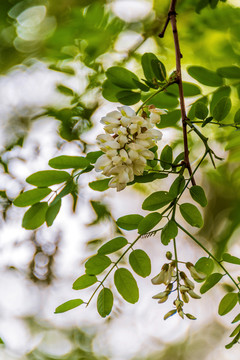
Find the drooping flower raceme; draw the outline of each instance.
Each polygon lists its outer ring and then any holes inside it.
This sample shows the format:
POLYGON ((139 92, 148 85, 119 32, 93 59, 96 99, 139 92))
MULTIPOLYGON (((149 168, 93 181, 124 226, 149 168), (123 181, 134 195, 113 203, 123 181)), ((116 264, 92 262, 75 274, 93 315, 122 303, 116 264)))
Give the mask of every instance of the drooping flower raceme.
POLYGON ((97 142, 100 148, 105 153, 99 157, 95 165, 95 170, 103 173, 106 177, 112 177, 109 183, 109 187, 115 188, 119 191, 124 189, 128 182, 134 181, 134 175, 142 175, 148 160, 154 160, 154 153, 150 149, 156 145, 156 142, 162 138, 162 133, 158 130, 154 129, 154 125, 160 121, 160 114, 164 112, 154 107, 149 107, 150 113, 150 117, 144 117, 137 115, 134 110, 127 106, 122 106, 116 111, 111 112, 101 119, 101 122, 104 126, 105 134, 101 134, 97 136, 97 142))

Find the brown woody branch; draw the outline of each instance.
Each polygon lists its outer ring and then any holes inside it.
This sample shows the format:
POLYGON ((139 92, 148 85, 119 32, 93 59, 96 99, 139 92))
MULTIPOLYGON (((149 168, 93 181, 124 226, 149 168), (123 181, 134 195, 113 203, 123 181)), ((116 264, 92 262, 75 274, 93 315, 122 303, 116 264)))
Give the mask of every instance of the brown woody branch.
POLYGON ((159 35, 160 38, 164 37, 165 32, 169 23, 171 23, 174 41, 175 48, 176 62, 176 72, 177 78, 176 83, 178 83, 180 104, 182 120, 183 133, 184 147, 184 162, 187 169, 191 178, 192 185, 196 185, 195 179, 192 175, 192 171, 189 159, 188 139, 187 136, 187 121, 188 119, 186 113, 185 103, 183 89, 182 81, 181 66, 181 61, 182 55, 180 49, 176 17, 177 16, 176 9, 176 4, 177 0, 172 0, 170 6, 168 14, 164 27, 162 31, 159 35))

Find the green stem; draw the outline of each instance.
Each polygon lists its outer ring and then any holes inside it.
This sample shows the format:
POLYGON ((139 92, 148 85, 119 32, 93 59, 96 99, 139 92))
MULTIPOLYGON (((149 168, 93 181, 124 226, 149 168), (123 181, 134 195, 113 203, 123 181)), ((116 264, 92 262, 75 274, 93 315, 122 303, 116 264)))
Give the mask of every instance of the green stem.
POLYGON ((86 304, 86 308, 87 307, 98 290, 103 284, 104 282, 115 267, 117 267, 118 264, 125 255, 133 246, 141 237, 143 235, 139 235, 130 245, 125 251, 113 265, 105 276, 102 281, 100 281, 99 285, 97 287, 94 291, 90 298, 86 304))
MULTIPOLYGON (((86 304, 86 308, 87 307, 94 296, 98 290, 103 284, 103 283, 107 278, 112 271, 117 265, 125 255, 135 244, 142 236, 148 234, 146 233, 147 234, 142 234, 137 237, 123 253, 119 258, 113 265, 105 276, 102 281, 101 280, 99 284, 97 287, 94 291, 90 298, 86 304)), ((167 212, 168 209, 172 207, 172 204, 171 204, 160 214, 162 215, 166 212, 167 212)), ((156 231, 162 230, 162 228, 158 230, 156 231)))
MULTIPOLYGON (((207 152, 206 150, 203 156, 194 170, 191 176, 195 176, 194 175, 207 155, 208 154, 208 150, 207 152)), ((190 177, 187 182, 185 186, 181 192, 178 196, 177 201, 176 199, 176 204, 177 204, 184 191, 185 191, 191 181, 191 177, 190 177)))
MULTIPOLYGON (((239 127, 240 129, 240 124, 231 123, 229 124, 222 124, 218 122, 211 122, 213 121, 209 122, 208 124, 213 125, 218 125, 220 127, 233 127, 238 129, 239 127)), ((192 124, 201 124, 204 122, 202 121, 192 121, 192 124)))
POLYGON ((170 82, 169 82, 163 86, 163 87, 159 89, 154 93, 149 96, 141 105, 136 112, 137 115, 139 112, 145 105, 147 103, 154 97, 159 93, 163 91, 168 87, 176 82, 175 80, 170 82))
POLYGON ((177 252, 176 241, 175 237, 173 240, 174 246, 174 252, 176 264, 176 269, 177 275, 176 273, 177 281, 177 288, 178 300, 180 300, 180 293, 179 289, 180 285, 179 276, 178 259, 177 252))
POLYGON ((222 160, 222 158, 218 157, 210 147, 209 148, 208 142, 208 138, 203 135, 193 124, 189 119, 186 119, 186 122, 191 129, 197 134, 204 144, 205 148, 206 148, 206 152, 208 152, 213 163, 214 167, 215 167, 214 161, 213 160, 212 156, 213 154, 215 158, 219 160, 222 160))
POLYGON ((236 281, 235 281, 227 270, 217 258, 199 241, 183 227, 178 223, 175 220, 176 225, 184 232, 197 244, 221 267, 225 273, 231 280, 235 285, 240 292, 240 288, 236 281))

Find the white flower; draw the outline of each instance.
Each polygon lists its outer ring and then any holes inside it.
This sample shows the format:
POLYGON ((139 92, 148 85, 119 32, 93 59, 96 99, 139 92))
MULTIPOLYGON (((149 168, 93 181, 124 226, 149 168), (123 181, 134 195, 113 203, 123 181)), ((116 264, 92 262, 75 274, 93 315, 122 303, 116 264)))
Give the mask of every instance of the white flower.
POLYGON ((112 136, 108 134, 102 134, 98 135, 96 139, 98 144, 100 145, 100 144, 110 141, 112 141, 112 136))
POLYGON ((121 106, 123 107, 118 107, 118 109, 121 113, 124 116, 131 117, 136 115, 135 111, 131 108, 127 106, 121 106))
POLYGON ((112 139, 111 141, 108 141, 104 143, 99 146, 102 151, 105 152, 110 151, 108 150, 113 150, 120 149, 121 146, 120 145, 118 142, 112 139))
POLYGON ((101 122, 104 126, 105 134, 97 135, 97 142, 100 148, 105 154, 99 157, 95 165, 96 171, 101 171, 105 175, 112 178, 109 183, 109 187, 117 188, 117 191, 124 189, 128 183, 134 180, 134 175, 141 176, 143 173, 147 164, 147 160, 154 160, 154 153, 148 149, 156 145, 156 141, 161 140, 162 134, 159 130, 153 129, 154 125, 157 121, 157 116, 159 117, 160 110, 150 107, 150 117, 136 115, 134 110, 127 106, 118 107, 118 111, 111 112, 101 119, 101 122))
POLYGON ((103 169, 112 163, 112 160, 106 155, 104 154, 100 156, 97 160, 95 164, 95 169, 96 171, 100 171, 105 170, 103 169))
POLYGON ((160 122, 161 118, 161 116, 159 115, 166 114, 166 111, 164 110, 162 110, 154 107, 156 106, 152 105, 150 106, 149 107, 150 115, 150 119, 153 124, 156 124, 160 122))
POLYGON ((159 114, 155 113, 151 113, 150 115, 150 119, 152 123, 156 124, 159 123, 161 118, 159 114))

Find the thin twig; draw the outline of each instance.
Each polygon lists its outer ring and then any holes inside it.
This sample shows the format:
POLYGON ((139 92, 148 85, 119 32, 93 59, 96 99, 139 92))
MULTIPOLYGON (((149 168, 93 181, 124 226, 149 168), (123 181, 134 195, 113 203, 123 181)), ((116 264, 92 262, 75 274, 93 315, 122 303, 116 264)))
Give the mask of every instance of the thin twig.
POLYGON ((177 15, 175 11, 176 4, 176 0, 175 0, 171 2, 167 18, 164 26, 162 31, 160 32, 158 36, 161 38, 163 38, 165 34, 165 32, 167 28, 170 21, 171 15, 177 16, 175 15, 177 15))
POLYGON ((233 283, 234 283, 238 290, 240 290, 240 288, 238 284, 233 278, 227 270, 222 264, 207 248, 191 234, 183 227, 178 223, 175 220, 176 225, 185 233, 196 243, 220 266, 228 277, 230 278, 233 283))

